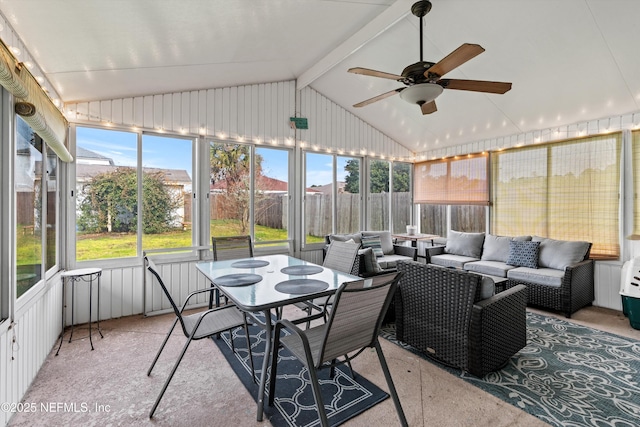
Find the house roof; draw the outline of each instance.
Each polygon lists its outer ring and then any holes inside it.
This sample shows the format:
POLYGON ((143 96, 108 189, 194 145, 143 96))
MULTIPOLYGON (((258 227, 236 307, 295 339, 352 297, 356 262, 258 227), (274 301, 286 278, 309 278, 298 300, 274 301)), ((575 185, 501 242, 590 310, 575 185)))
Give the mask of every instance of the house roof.
MULTIPOLYGON (((86 164, 78 163, 76 166, 76 172, 77 180, 82 182, 101 174, 115 171, 116 169, 123 168, 136 169, 132 167, 108 165, 96 164, 86 164)), ((190 186, 192 182, 190 177, 186 170, 174 169, 165 169, 144 167, 142 172, 149 173, 163 173, 165 182, 172 185, 177 185, 190 186)))
MULTIPOLYGON (((288 191, 288 183, 284 181, 269 177, 268 176, 260 175, 256 181, 258 188, 262 191, 268 193, 284 193, 288 191)), ((210 184, 210 191, 221 191, 227 189, 227 184, 225 180, 221 180, 210 184)), ((313 188, 307 188, 307 192, 318 192, 313 188)))
POLYGON ((487 51, 447 74, 446 78, 512 81, 513 89, 502 96, 447 89, 437 100, 438 112, 426 116, 396 95, 359 109, 352 104, 404 86, 393 80, 346 73, 348 68, 357 66, 400 74, 405 66, 419 61, 419 20, 409 12, 414 0, 271 0, 267 2, 227 0, 139 0, 134 2, 22 0, 4 0, 0 5, 6 24, 14 28, 64 102, 91 101, 297 79, 297 88, 309 86, 414 152, 465 144, 506 135, 521 134, 633 112, 640 108, 640 59, 636 46, 640 36, 640 2, 632 0, 567 0, 563 1, 497 0, 433 0, 433 8, 423 21, 424 60, 436 62, 464 43, 479 43, 487 51))

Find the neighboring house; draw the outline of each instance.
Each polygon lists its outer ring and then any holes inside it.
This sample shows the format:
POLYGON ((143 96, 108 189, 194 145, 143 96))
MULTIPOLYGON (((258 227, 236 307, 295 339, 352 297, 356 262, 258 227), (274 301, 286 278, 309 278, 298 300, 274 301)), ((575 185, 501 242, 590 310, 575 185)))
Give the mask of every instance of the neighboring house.
MULTIPOLYGON (((313 190, 318 193, 321 193, 325 195, 331 195, 333 191, 333 187, 332 184, 327 184, 325 185, 312 187, 311 190, 313 190)), ((346 192, 345 191, 345 184, 347 184, 343 181, 337 181, 336 184, 337 188, 337 192, 338 194, 346 192)))

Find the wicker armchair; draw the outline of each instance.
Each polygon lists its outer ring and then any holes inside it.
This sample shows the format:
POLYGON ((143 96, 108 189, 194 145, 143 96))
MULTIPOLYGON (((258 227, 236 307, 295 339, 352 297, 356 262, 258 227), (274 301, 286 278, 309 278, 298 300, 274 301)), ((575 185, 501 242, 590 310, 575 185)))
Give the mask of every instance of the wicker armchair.
POLYGON ((395 299, 396 333, 397 339, 411 345, 444 364, 465 370, 476 376, 481 377, 504 366, 510 358, 526 345, 526 287, 519 285, 481 301, 479 289, 482 276, 473 273, 437 267, 409 261, 400 261, 397 270, 404 273, 399 283, 395 299))

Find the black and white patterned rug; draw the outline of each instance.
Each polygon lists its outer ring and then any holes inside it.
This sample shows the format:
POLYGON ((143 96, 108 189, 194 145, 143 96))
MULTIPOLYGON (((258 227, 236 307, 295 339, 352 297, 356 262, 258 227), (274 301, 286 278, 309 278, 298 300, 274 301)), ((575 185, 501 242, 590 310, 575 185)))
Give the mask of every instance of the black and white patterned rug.
POLYGON ((442 365, 415 349, 395 339, 395 327, 391 325, 384 326, 381 336, 434 363, 470 383, 554 426, 640 426, 640 342, 563 320, 534 313, 527 312, 527 346, 517 353, 503 369, 479 378, 463 371, 442 365))
MULTIPOLYGON (((285 349, 281 348, 279 352, 279 361, 276 385, 274 406, 268 406, 268 380, 265 394, 264 419, 269 420, 274 427, 287 426, 304 426, 309 427, 321 425, 320 424, 307 369, 285 349)), ((355 379, 351 378, 349 370, 346 366, 339 366, 333 379, 329 377, 329 369, 322 369, 319 373, 324 406, 331 426, 337 426, 389 397, 388 394, 355 372, 355 379)), ((256 401, 259 386, 252 381, 244 328, 238 328, 233 331, 233 340, 236 352, 232 352, 228 333, 223 333, 219 339, 213 338, 214 343, 218 346, 238 377, 256 401)), ((249 325, 250 332, 256 383, 259 383, 259 375, 264 355, 265 331, 257 326, 249 325)))

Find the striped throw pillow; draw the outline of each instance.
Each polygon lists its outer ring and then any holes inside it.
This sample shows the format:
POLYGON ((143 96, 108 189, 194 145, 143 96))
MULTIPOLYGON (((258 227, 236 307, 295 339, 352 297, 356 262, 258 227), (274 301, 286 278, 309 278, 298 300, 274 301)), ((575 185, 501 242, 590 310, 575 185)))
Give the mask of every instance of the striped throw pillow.
POLYGON ((385 256, 382 249, 380 236, 362 236, 362 248, 364 249, 368 248, 372 248, 374 253, 376 257, 380 257, 385 256))

